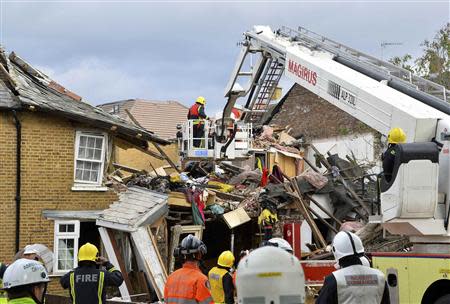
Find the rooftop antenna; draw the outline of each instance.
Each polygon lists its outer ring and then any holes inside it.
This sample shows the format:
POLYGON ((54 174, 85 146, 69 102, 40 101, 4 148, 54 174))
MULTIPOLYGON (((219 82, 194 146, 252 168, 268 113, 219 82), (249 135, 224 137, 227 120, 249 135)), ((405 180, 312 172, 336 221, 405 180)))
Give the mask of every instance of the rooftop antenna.
POLYGON ((383 55, 384 49, 388 46, 396 46, 403 45, 403 43, 401 42, 388 42, 384 41, 380 43, 381 51, 381 60, 383 60, 383 55))

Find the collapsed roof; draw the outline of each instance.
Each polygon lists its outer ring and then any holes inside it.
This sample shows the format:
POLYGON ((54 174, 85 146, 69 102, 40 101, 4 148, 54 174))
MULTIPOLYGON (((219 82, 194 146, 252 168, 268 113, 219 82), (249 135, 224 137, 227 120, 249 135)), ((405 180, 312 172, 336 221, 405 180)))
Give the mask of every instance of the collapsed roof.
POLYGON ((83 101, 81 97, 63 87, 51 79, 46 75, 33 67, 13 52, 8 57, 2 48, 0 50, 0 78, 10 90, 14 96, 13 99, 0 99, 0 109, 9 109, 38 111, 51 113, 85 124, 113 132, 122 137, 133 142, 138 142, 143 146, 148 141, 160 144, 169 144, 168 141, 157 136, 152 132, 121 119, 83 101))

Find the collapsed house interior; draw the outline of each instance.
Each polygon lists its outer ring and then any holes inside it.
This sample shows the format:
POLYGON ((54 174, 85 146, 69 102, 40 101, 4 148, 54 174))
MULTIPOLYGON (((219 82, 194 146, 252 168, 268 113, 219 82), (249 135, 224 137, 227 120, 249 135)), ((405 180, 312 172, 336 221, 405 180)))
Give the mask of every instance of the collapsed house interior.
POLYGON ((265 236, 263 210, 268 210, 277 217, 272 223, 272 237, 283 237, 292 243, 295 255, 302 259, 332 259, 332 253, 327 246, 337 231, 344 229, 359 233, 368 248, 380 250, 398 250, 408 245, 405 238, 390 236, 383 238, 383 230, 377 225, 367 224, 369 215, 376 213, 378 206, 376 183, 376 174, 372 171, 374 163, 356 159, 354 155, 323 154, 312 144, 290 136, 286 128, 264 126, 254 142, 255 151, 248 159, 232 162, 187 162, 182 171, 173 166, 163 166, 148 172, 117 164, 109 175, 107 185, 120 192, 120 199, 99 215, 96 223, 100 230, 101 239, 108 256, 124 270, 126 283, 121 289, 121 298, 133 301, 162 300, 164 281, 172 271, 181 266, 173 256, 173 251, 183 237, 192 232, 203 239, 208 249, 202 265, 205 272, 216 264, 218 255, 225 250, 232 250, 237 257, 240 251, 259 247, 265 236), (314 159, 309 159, 305 156, 309 150, 313 151, 314 159))

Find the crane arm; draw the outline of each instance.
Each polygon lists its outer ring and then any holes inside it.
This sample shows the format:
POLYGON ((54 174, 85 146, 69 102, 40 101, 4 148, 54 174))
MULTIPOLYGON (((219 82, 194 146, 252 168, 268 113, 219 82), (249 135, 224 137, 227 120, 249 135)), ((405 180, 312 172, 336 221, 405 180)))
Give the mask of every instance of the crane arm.
POLYGON ((435 134, 438 120, 449 117, 450 107, 445 101, 447 90, 436 84, 430 85, 428 80, 415 78, 416 83, 403 80, 405 71, 392 65, 345 47, 323 37, 321 39, 305 34, 292 37, 281 31, 275 33, 268 26, 255 26, 253 30, 246 32, 242 50, 225 91, 225 96, 230 98, 225 110, 229 111, 240 98, 248 98, 245 102, 245 122, 262 123, 263 115, 268 109, 272 95, 281 75, 274 70, 281 70, 290 79, 358 119, 385 136, 390 128, 399 126, 404 129, 410 142, 425 141, 431 140, 435 134), (248 72, 242 71, 249 56, 259 56, 256 68, 248 72), (434 88, 434 92, 443 92, 441 99, 419 89, 418 84, 425 84, 434 88), (235 84, 247 77, 247 83, 242 87, 235 84), (369 74, 364 72, 367 66, 372 67, 369 74), (234 91, 236 87, 242 88, 239 92, 234 91), (400 77, 392 76, 395 71, 400 77))

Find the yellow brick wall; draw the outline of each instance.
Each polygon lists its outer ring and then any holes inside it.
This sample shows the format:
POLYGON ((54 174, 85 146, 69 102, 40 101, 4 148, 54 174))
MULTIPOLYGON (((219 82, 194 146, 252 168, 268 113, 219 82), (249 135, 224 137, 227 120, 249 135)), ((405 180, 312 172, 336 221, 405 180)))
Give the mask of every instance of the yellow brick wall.
MULTIPOLYGON (((134 148, 131 144, 119 139, 115 140, 115 159, 119 164, 142 170, 149 172, 153 170, 150 165, 150 162, 155 169, 169 164, 166 161, 158 159, 142 152, 134 148)), ((179 161, 179 152, 177 143, 173 143, 165 146, 160 146, 172 161, 177 165, 179 161)), ((154 152, 159 154, 155 147, 151 144, 149 144, 150 150, 154 152)))
MULTIPOLYGON (((22 174, 20 242, 21 249, 27 244, 41 243, 53 250, 54 221, 43 219, 42 214, 43 209, 66 210, 95 210, 104 209, 117 199, 117 195, 113 191, 101 192, 75 192, 70 190, 73 185, 74 159, 74 143, 77 126, 65 119, 42 113, 23 112, 19 114, 22 125, 22 174)), ((15 206, 16 134, 13 118, 9 112, 0 112, 0 211, 3 229, 0 235, 0 261, 11 262, 15 252, 15 206)), ((58 282, 59 278, 55 278, 48 289, 50 293, 62 293, 58 282)))

